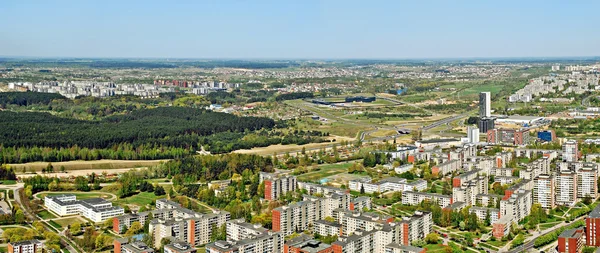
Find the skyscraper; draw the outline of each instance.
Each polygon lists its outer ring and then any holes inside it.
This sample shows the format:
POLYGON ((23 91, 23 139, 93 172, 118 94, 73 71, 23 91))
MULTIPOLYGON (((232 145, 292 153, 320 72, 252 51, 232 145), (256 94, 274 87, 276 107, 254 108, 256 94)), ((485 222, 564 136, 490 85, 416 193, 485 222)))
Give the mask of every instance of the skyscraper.
POLYGON ((489 92, 481 92, 479 95, 479 114, 480 118, 484 118, 491 117, 491 93, 489 92))

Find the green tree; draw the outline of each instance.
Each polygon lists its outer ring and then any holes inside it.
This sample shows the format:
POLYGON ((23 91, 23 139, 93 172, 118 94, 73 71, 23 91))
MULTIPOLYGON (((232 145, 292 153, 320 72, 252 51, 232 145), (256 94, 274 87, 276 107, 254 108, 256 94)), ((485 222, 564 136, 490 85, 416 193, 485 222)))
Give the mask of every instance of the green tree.
POLYGON ((69 229, 71 234, 74 235, 78 235, 81 231, 81 225, 78 223, 74 223, 70 225, 69 229))
POLYGON ((437 244, 439 242, 440 238, 438 234, 436 233, 430 233, 426 235, 425 240, 428 244, 437 244))

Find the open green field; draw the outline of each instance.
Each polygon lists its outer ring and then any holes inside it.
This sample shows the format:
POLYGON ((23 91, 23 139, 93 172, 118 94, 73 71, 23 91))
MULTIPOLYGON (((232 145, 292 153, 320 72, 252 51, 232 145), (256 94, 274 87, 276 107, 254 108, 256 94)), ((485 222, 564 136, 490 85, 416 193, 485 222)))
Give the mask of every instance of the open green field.
POLYGON ((58 218, 55 215, 46 210, 44 210, 37 213, 37 215, 43 219, 51 219, 58 218))
POLYGON ((347 162, 349 163, 329 164, 319 166, 320 170, 318 171, 306 173, 298 176, 297 179, 301 181, 317 181, 332 175, 343 173, 347 172, 349 167, 351 167, 353 163, 351 162, 347 162))
POLYGON ((84 199, 99 198, 109 199, 113 197, 112 195, 106 193, 100 192, 60 192, 46 193, 42 192, 36 196, 43 200, 46 196, 56 196, 60 195, 67 194, 75 195, 78 200, 84 199))
POLYGON ((76 217, 72 217, 64 218, 51 220, 60 226, 60 228, 65 228, 72 224, 77 223, 83 223, 87 222, 83 219, 79 217, 75 216, 76 217))
POLYGON ((432 252, 445 252, 445 249, 447 246, 440 244, 427 244, 424 248, 427 250, 425 251, 429 253, 432 252))
POLYGON ((142 192, 131 196, 114 201, 114 204, 119 205, 130 205, 143 206, 150 205, 154 200, 158 199, 166 197, 166 195, 158 196, 157 196, 152 192, 142 192))

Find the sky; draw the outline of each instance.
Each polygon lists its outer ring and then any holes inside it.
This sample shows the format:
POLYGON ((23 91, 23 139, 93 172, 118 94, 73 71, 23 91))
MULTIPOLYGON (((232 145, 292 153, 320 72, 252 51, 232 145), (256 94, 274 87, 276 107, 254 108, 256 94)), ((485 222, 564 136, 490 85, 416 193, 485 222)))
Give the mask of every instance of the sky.
POLYGON ((399 59, 431 58, 600 56, 599 8, 600 1, 529 1, 467 1, 409 1, 297 0, 268 0, 140 1, 135 0, 71 1, 50 0, 44 1, 2 0, 0 4, 0 56, 49 57, 194 58, 277 59, 399 59))

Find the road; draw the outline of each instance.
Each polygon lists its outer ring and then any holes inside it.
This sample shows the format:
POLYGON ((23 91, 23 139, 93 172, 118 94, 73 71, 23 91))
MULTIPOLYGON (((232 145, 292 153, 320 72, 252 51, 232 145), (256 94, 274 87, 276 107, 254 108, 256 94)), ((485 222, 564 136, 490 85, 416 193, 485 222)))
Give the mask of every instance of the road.
POLYGON ((533 248, 534 246, 535 239, 539 237, 555 231, 568 224, 584 219, 587 216, 585 215, 576 219, 569 223, 564 222, 564 221, 556 225, 551 228, 546 230, 542 233, 534 232, 532 237, 528 238, 530 240, 524 244, 515 248, 515 249, 504 251, 502 250, 506 248, 511 246, 509 242, 505 247, 500 250, 501 252, 516 253, 527 251, 533 248))
POLYGON ((422 130, 426 131, 445 124, 448 124, 456 120, 469 116, 471 113, 471 111, 470 111, 458 115, 445 118, 431 124, 423 127, 422 130))

